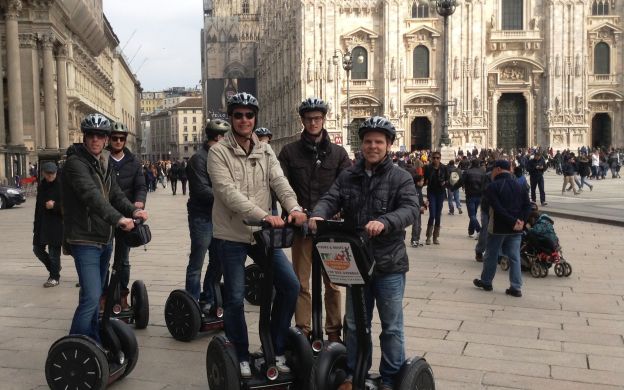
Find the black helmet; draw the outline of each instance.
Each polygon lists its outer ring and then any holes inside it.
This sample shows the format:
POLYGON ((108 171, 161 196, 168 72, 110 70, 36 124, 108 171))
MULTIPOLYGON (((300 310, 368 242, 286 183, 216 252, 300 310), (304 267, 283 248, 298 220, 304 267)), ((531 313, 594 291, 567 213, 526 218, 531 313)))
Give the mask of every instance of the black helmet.
POLYGON ((396 137, 396 130, 393 124, 385 118, 380 116, 374 116, 362 122, 359 128, 358 133, 360 139, 363 139, 365 134, 370 131, 378 131, 383 133, 389 137, 392 144, 396 137))
POLYGON ((319 111, 323 113, 323 115, 327 114, 328 106, 323 100, 313 97, 314 98, 309 98, 301 102, 298 111, 301 118, 306 112, 319 111))
POLYGON ((259 137, 268 136, 270 140, 271 138, 272 140, 272 133, 268 128, 262 127, 260 127, 256 129, 255 128, 254 133, 259 137))
POLYGON ((126 135, 128 134, 128 129, 126 125, 120 122, 112 122, 111 127, 111 133, 120 133, 126 135))
POLYGON ((252 95, 248 93, 244 92, 240 92, 230 97, 227 103, 227 113, 231 116, 235 107, 239 106, 246 107, 250 108, 257 113, 259 110, 259 104, 256 98, 252 95))
POLYGON ((205 127, 204 130, 207 138, 211 139, 224 134, 231 129, 230 125, 227 121, 220 119, 213 119, 208 122, 205 127))
POLYGON ((111 124, 109 120, 101 114, 97 113, 92 113, 84 117, 80 124, 80 128, 83 133, 90 132, 95 132, 107 135, 110 135, 111 129, 111 124))

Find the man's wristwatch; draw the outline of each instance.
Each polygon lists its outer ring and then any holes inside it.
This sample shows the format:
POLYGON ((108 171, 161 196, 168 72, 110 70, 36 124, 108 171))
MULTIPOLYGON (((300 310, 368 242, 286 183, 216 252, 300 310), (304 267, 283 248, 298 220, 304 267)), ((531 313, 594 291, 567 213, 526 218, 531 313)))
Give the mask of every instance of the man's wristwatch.
POLYGON ((294 208, 290 210, 289 214, 295 211, 302 212, 303 212, 303 208, 300 206, 295 206, 294 208))

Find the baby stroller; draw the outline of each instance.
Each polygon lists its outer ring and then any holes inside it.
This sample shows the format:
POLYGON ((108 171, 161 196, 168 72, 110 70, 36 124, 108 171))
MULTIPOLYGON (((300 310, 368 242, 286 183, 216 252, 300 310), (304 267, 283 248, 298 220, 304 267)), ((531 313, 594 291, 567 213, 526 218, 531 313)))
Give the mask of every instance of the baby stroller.
MULTIPOLYGON (((554 221, 547 215, 533 212, 529 218, 530 227, 523 232, 520 252, 521 262, 521 266, 523 270, 530 270, 532 276, 538 278, 547 276, 550 268, 554 266, 554 272, 559 277, 570 277, 572 270, 571 265, 567 262, 563 256, 561 246, 554 230, 554 221)), ((501 260, 501 268, 506 271, 509 267, 509 261, 506 257, 501 260)))

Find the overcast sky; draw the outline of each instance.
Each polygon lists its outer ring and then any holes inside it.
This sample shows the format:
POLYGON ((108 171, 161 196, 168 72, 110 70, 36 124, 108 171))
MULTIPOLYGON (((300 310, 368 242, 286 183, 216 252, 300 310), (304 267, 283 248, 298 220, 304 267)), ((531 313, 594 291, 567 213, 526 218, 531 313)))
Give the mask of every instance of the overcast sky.
POLYGON ((103 0, 104 12, 120 41, 120 45, 129 61, 132 71, 136 73, 144 91, 155 91, 173 87, 186 87, 193 88, 200 84, 201 72, 200 32, 203 26, 203 2, 199 0, 103 0))

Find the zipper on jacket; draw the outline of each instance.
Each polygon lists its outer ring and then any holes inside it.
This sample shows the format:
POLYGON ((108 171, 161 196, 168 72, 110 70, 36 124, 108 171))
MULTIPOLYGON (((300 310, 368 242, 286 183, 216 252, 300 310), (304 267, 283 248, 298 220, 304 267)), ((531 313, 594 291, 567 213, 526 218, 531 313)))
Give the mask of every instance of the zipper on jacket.
POLYGON ((92 226, 90 214, 90 209, 87 205, 86 212, 87 210, 87 228, 90 233, 92 230, 92 226))

